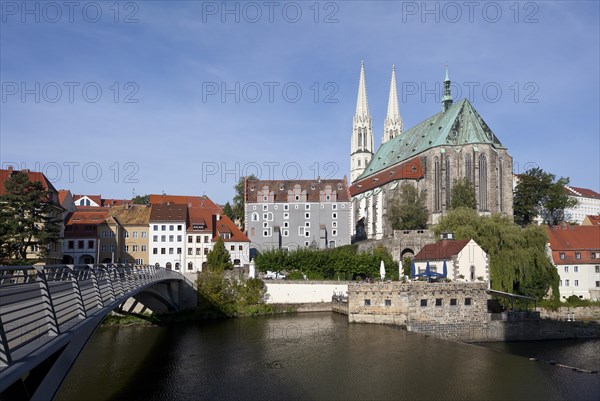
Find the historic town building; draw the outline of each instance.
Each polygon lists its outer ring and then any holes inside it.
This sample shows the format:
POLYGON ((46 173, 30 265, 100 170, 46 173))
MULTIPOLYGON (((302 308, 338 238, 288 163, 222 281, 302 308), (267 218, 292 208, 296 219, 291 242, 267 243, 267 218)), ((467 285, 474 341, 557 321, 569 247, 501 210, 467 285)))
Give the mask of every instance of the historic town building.
POLYGON ((565 186, 565 192, 573 199, 577 200, 577 204, 571 208, 564 209, 564 220, 573 223, 582 224, 587 215, 595 216, 600 215, 600 194, 590 189, 570 186, 565 186))
POLYGON ((370 238, 379 239, 393 235, 393 231, 387 219, 387 207, 397 196, 401 184, 407 182, 415 186, 418 192, 426 192, 426 205, 430 213, 428 224, 435 224, 449 209, 451 198, 451 188, 455 181, 465 177, 473 183, 476 195, 477 209, 482 216, 497 213, 513 217, 512 170, 512 159, 507 150, 468 100, 464 99, 454 103, 450 91, 450 81, 447 70, 441 111, 404 132, 399 111, 395 83, 395 71, 393 70, 383 141, 377 152, 373 155, 371 119, 367 102, 364 65, 361 66, 356 113, 353 122, 351 154, 351 172, 352 184, 350 188, 353 208, 353 221, 356 231, 356 238, 370 238))
POLYGON ((260 251, 270 249, 294 249, 303 247, 330 248, 350 244, 351 222, 350 199, 346 177, 342 179, 290 180, 245 180, 245 222, 251 244, 251 256, 260 251))
POLYGON ((600 300, 600 225, 574 226, 564 223, 557 226, 547 228, 549 241, 548 246, 548 251, 560 277, 559 290, 563 301, 570 296, 574 295, 584 299, 600 300))

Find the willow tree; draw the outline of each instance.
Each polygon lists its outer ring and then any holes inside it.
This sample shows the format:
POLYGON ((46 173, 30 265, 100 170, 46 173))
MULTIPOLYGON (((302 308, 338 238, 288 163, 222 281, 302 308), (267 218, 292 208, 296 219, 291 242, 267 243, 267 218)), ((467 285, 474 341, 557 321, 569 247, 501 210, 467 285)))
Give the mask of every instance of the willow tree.
POLYGON ((490 217, 480 216, 473 210, 466 208, 459 208, 450 212, 440 220, 433 230, 439 235, 443 232, 453 232, 457 239, 474 239, 488 254, 490 258, 491 287, 497 290, 529 296, 539 299, 544 298, 551 287, 553 300, 559 300, 558 285, 559 277, 557 272, 546 253, 545 247, 548 239, 544 228, 539 226, 530 226, 522 228, 512 222, 509 218, 497 214, 490 217))

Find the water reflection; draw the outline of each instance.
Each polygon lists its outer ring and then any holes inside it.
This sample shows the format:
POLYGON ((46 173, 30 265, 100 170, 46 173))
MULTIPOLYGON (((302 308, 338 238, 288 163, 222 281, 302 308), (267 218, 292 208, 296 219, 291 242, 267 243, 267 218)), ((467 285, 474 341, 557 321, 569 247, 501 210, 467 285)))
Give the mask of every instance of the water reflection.
MULTIPOLYGON (((575 372, 536 362, 505 352, 499 352, 474 345, 447 342, 385 326, 361 324, 348 324, 345 316, 327 313, 315 313, 198 323, 166 328, 105 328, 96 333, 82 354, 59 394, 60 400, 99 399, 156 400, 208 399, 470 399, 597 399, 600 376, 575 372), (102 381, 89 380, 85 375, 102 371, 102 381)), ((600 344, 596 343, 585 352, 599 352, 600 344)))

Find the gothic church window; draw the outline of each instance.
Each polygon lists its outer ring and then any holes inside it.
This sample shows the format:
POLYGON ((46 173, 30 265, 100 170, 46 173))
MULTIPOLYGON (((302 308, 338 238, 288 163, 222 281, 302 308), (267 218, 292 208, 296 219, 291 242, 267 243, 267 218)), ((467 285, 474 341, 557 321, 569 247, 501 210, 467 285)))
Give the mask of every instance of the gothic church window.
POLYGON ((446 203, 446 208, 450 208, 451 196, 451 165, 450 158, 446 157, 445 162, 445 168, 446 172, 445 179, 445 183, 446 203))
POLYGON ((471 157, 470 155, 466 155, 465 160, 465 178, 472 180, 472 162, 471 157))
POLYGON ((498 172, 499 178, 498 176, 499 184, 499 212, 503 212, 503 195, 504 190, 503 185, 503 160, 499 158, 499 168, 498 172))
POLYGON ((440 164, 439 160, 436 156, 434 159, 434 211, 439 212, 441 208, 441 179, 440 164))
POLYGON ((481 154, 479 158, 479 208, 482 212, 488 210, 488 200, 487 196, 488 192, 487 187, 488 189, 487 176, 487 159, 485 155, 481 154))

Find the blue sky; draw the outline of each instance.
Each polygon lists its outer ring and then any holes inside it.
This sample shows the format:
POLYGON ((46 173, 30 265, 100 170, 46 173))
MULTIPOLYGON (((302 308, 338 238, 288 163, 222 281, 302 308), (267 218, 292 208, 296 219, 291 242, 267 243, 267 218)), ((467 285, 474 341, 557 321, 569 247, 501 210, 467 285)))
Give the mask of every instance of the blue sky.
POLYGON ((365 61, 367 90, 376 146, 381 142, 392 63, 396 66, 400 106, 406 129, 439 111, 445 64, 449 66, 455 97, 468 97, 513 157, 517 174, 534 165, 571 180, 571 184, 600 191, 600 54, 599 2, 593 1, 477 2, 472 8, 465 2, 344 1, 340 2, 215 2, 183 1, 75 2, 71 10, 63 2, 1 2, 0 16, 0 79, 2 86, 0 105, 0 161, 3 168, 11 164, 45 172, 58 188, 112 198, 128 198, 134 193, 206 194, 219 203, 232 199, 234 182, 245 173, 258 173, 263 179, 337 177, 349 175, 350 138, 361 60, 365 61))

